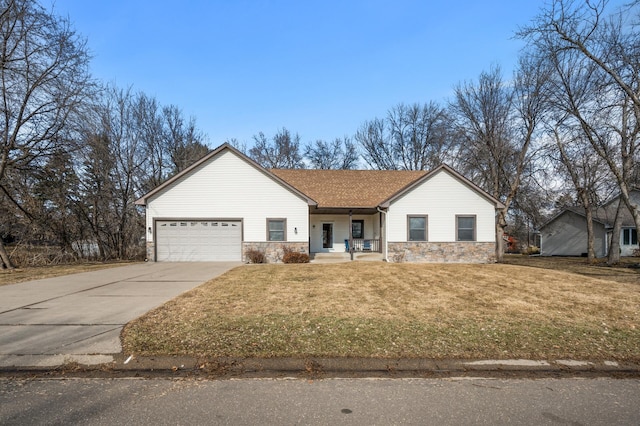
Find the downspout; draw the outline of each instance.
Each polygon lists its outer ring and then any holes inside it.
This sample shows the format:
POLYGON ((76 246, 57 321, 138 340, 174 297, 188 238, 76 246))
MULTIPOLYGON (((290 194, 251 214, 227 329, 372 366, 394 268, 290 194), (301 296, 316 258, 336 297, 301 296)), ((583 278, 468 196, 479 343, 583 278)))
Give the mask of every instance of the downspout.
POLYGON ((383 240, 383 248, 382 246, 383 252, 383 260, 384 262, 388 262, 388 257, 387 259, 388 254, 387 235, 387 212, 383 210, 379 207, 377 207, 377 210, 381 215, 380 217, 382 218, 382 214, 384 214, 384 236, 382 232, 381 233, 381 237, 383 240))
POLYGON ((352 226, 352 210, 349 210, 349 244, 350 260, 353 261, 354 259, 354 249, 353 245, 352 226))

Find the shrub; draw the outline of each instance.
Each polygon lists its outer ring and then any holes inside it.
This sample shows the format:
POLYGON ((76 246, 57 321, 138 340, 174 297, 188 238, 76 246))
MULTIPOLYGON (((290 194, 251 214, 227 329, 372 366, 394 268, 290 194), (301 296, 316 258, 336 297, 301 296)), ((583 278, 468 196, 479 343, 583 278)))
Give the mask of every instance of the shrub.
POLYGON ((283 263, 309 263, 310 259, 308 254, 304 253, 296 252, 292 252, 285 254, 283 257, 283 263))
POLYGON ((309 255, 303 252, 297 252, 289 247, 283 246, 282 251, 283 249, 283 256, 282 260, 284 264, 303 263, 309 263, 310 260, 309 255))
POLYGON ((251 249, 246 251, 246 258, 248 259, 249 263, 259 264, 264 263, 266 263, 266 258, 265 253, 259 250, 253 249, 251 249))

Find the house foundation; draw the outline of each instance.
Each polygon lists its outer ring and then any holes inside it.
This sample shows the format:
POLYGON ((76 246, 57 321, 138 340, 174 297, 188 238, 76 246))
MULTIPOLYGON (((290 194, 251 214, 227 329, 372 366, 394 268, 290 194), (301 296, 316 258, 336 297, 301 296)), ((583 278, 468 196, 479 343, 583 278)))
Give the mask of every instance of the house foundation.
POLYGON ((495 250, 495 243, 490 242, 391 242, 388 245, 388 261, 393 262, 440 263, 496 263, 495 250))
POLYGON ((251 250, 257 250, 264 253, 268 263, 281 263, 284 255, 284 248, 292 249, 291 250, 309 255, 309 247, 308 243, 296 242, 279 242, 243 242, 243 260, 248 263, 247 252, 251 250))

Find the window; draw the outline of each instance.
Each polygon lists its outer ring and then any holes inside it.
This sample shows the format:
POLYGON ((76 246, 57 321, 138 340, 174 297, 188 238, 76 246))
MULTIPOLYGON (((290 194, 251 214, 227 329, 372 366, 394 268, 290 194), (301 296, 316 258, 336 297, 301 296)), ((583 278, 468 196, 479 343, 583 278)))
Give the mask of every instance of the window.
POLYGON ((267 219, 267 241, 286 241, 286 219, 267 219))
POLYGON ((456 241, 476 241, 476 216, 456 216, 456 241))
POLYGON ((352 220, 352 238, 356 238, 360 239, 364 238, 364 220, 352 220))
POLYGON ((408 228, 408 241, 427 241, 427 216, 407 216, 408 228))
POLYGON ((623 245, 637 245, 638 243, 637 234, 637 230, 632 228, 625 228, 627 229, 623 229, 623 245))

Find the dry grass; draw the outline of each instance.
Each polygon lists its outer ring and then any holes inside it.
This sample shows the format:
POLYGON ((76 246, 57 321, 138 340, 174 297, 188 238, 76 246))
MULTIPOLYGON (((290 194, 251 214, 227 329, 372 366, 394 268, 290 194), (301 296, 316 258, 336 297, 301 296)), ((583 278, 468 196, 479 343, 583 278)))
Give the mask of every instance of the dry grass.
POLYGON ((274 265, 255 265, 240 267, 187 293, 131 323, 123 333, 124 352, 140 354, 187 354, 209 356, 297 356, 425 357, 430 358, 556 358, 640 360, 640 287, 550 270, 509 265, 399 264, 355 262, 342 264, 274 265))
POLYGON ((605 258, 597 259, 595 263, 590 264, 586 258, 578 257, 546 257, 538 256, 506 255, 504 259, 504 263, 515 265, 557 270, 574 273, 594 278, 604 279, 623 283, 640 284, 640 258, 636 257, 625 257, 621 258, 620 264, 615 266, 607 266, 605 258))
POLYGON ((112 263, 92 262, 58 265, 43 266, 37 267, 17 268, 12 270, 4 270, 0 269, 0 286, 4 285, 13 284, 34 280, 85 272, 119 266, 124 266, 133 262, 116 262, 112 263))

